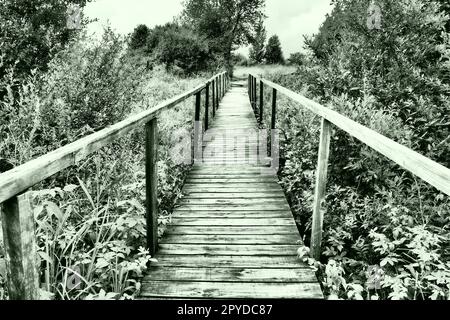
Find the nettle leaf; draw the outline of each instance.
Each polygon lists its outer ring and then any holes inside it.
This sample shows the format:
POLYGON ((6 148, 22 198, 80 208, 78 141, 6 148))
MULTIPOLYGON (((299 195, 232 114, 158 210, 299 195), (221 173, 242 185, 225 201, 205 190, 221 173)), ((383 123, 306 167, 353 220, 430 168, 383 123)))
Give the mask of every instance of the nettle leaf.
POLYGON ((66 186, 65 186, 63 190, 64 192, 68 192, 71 193, 75 191, 78 187, 77 185, 68 185, 66 186))
POLYGON ((96 268, 98 269, 102 269, 109 266, 110 263, 105 259, 103 258, 99 258, 96 263, 96 268))
POLYGON ((39 251, 38 253, 41 258, 45 261, 52 265, 53 265, 53 260, 47 253, 43 251, 39 251))
POLYGON ((58 206, 54 202, 46 201, 45 200, 44 205, 49 213, 54 216, 60 221, 62 221, 64 216, 62 212, 58 206))

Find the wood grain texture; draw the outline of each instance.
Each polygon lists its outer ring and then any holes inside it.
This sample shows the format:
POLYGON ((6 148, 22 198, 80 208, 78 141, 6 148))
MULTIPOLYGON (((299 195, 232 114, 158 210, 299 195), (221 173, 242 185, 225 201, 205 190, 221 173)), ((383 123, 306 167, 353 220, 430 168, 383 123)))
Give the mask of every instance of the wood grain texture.
POLYGON ((270 269, 254 268, 199 268, 187 267, 183 268, 175 267, 150 267, 148 276, 144 278, 143 282, 156 281, 164 281, 170 277, 171 281, 188 281, 229 282, 238 282, 243 283, 247 282, 289 283, 312 283, 316 281, 314 274, 311 273, 309 269, 304 269, 274 268, 270 269))
MULTIPOLYGON (((314 272, 297 258, 297 251, 302 242, 285 196, 274 171, 267 167, 250 164, 250 150, 255 159, 267 157, 266 148, 258 148, 264 137, 255 130, 257 124, 244 87, 234 86, 224 97, 208 131, 204 135, 203 161, 197 162, 187 178, 182 197, 178 202, 166 232, 160 243, 159 250, 143 283, 141 298, 158 299, 249 298, 323 298, 314 272)), ((256 98, 256 83, 253 79, 251 97, 256 98)))
POLYGON ((316 260, 320 260, 322 234, 325 205, 326 188, 329 156, 330 150, 330 143, 332 131, 331 124, 328 120, 322 118, 321 129, 321 133, 319 145, 318 160, 317 168, 316 172, 315 193, 313 207, 313 213, 311 237, 311 252, 316 260))
POLYGON ((156 253, 158 246, 158 208, 157 189, 158 179, 157 175, 158 171, 158 134, 157 119, 152 119, 146 126, 146 156, 145 160, 146 176, 146 211, 147 233, 147 246, 152 256, 156 253))
POLYGON ((273 299, 321 299, 323 297, 319 283, 245 283, 223 282, 222 283, 212 282, 152 281, 142 283, 142 296, 147 298, 156 297, 163 297, 170 298, 177 297, 189 299, 190 298, 204 298, 209 299, 213 298, 228 299, 252 299, 265 298, 269 297, 273 299))
POLYGON ((8 200, 0 206, 2 227, 3 231, 7 271, 8 289, 9 296, 11 300, 39 300, 39 276, 37 266, 37 261, 35 237, 35 223, 31 197, 30 193, 25 193, 8 200))

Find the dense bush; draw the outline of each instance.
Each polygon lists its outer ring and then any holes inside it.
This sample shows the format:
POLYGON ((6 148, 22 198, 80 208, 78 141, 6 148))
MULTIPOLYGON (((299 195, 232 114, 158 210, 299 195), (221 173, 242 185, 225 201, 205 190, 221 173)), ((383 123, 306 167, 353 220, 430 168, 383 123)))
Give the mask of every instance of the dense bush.
POLYGON ((169 23, 162 26, 157 26, 152 29, 148 29, 145 25, 138 26, 132 34, 129 46, 133 54, 143 57, 160 64, 165 64, 168 70, 178 69, 188 75, 207 70, 213 59, 213 55, 208 45, 207 41, 200 36, 191 29, 185 26, 181 26, 176 23, 169 23))

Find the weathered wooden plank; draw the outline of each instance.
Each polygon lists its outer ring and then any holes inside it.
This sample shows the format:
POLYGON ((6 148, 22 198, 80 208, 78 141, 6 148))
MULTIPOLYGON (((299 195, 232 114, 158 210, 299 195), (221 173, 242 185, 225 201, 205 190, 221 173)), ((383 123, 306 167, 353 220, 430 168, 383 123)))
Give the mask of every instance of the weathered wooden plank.
POLYGON ((253 187, 257 187, 263 190, 267 188, 280 188, 279 184, 275 181, 263 182, 255 182, 251 183, 247 182, 217 182, 205 183, 193 180, 188 182, 184 185, 187 187, 191 187, 194 186, 202 188, 202 187, 221 188, 240 188, 253 187))
POLYGON ((267 199, 285 199, 284 193, 280 190, 278 191, 272 191, 269 193, 256 192, 252 193, 253 192, 229 193, 207 193, 203 192, 197 193, 193 192, 185 193, 185 198, 188 199, 246 199, 260 199, 258 198, 267 199))
POLYGON ((237 186, 216 186, 212 187, 203 185, 191 185, 183 187, 183 191, 185 194, 202 193, 214 193, 218 194, 223 193, 227 194, 231 192, 240 193, 247 193, 251 192, 266 193, 268 196, 272 194, 281 190, 279 186, 275 186, 271 187, 265 186, 257 187, 253 186, 244 187, 246 186, 235 187, 237 186))
POLYGON ((152 262, 150 266, 157 266, 164 267, 168 266, 179 267, 194 267, 198 268, 205 267, 216 267, 239 268, 264 268, 262 269, 271 268, 308 268, 306 264, 301 263, 298 257, 292 255, 280 256, 234 256, 220 255, 216 256, 206 255, 163 255, 159 254, 157 258, 157 262, 152 262))
POLYGON ((264 205, 268 204, 279 205, 279 204, 283 205, 287 205, 286 199, 282 198, 277 198, 273 199, 267 198, 262 198, 252 199, 246 198, 224 199, 198 199, 184 198, 179 201, 179 205, 185 205, 183 204, 192 205, 232 205, 230 206, 237 205, 264 205))
POLYGON ((278 178, 266 172, 259 170, 259 171, 237 174, 229 173, 231 174, 213 173, 211 172, 210 174, 204 173, 193 173, 189 174, 189 178, 187 178, 191 180, 206 179, 246 179, 255 178, 259 179, 262 178, 267 179, 271 179, 276 181, 279 179, 278 178))
POLYGON ((302 299, 323 299, 319 283, 230 283, 224 282, 220 283, 214 282, 173 282, 149 281, 142 284, 142 296, 150 298, 153 297, 165 297, 202 298, 239 299, 271 298, 280 299, 287 299, 291 298, 302 299))
POLYGON ((178 255, 176 254, 185 255, 225 255, 248 256, 255 256, 268 255, 275 256, 279 255, 283 256, 290 255, 296 256, 299 245, 250 245, 225 245, 213 244, 203 245, 197 244, 193 245, 189 244, 160 244, 160 255, 178 255))
POLYGON ((198 234, 213 235, 217 234, 224 235, 224 234, 229 235, 237 234, 248 235, 277 235, 298 233, 298 228, 294 225, 289 225, 281 226, 277 225, 273 226, 209 226, 195 226, 171 225, 167 227, 167 233, 178 234, 198 234))
POLYGON ((298 245, 301 237, 297 234, 273 235, 239 235, 241 234, 233 235, 185 235, 171 234, 171 233, 165 235, 161 242, 164 244, 220 244, 224 245, 229 244, 245 244, 249 245, 266 244, 285 244, 298 245))
POLYGON ((212 219, 238 218, 254 219, 265 218, 291 218, 291 220, 293 216, 290 212, 278 211, 245 211, 225 212, 217 211, 207 212, 203 211, 199 212, 179 211, 181 212, 175 211, 172 216, 174 218, 203 218, 206 216, 212 219))
POLYGON ((290 208, 288 204, 271 204, 261 205, 253 204, 231 205, 184 205, 181 207, 177 208, 177 211, 243 211, 247 210, 251 211, 272 210, 289 210, 290 208))
POLYGON ((251 184, 258 183, 264 183, 269 182, 276 183, 279 181, 273 177, 251 177, 249 178, 220 178, 216 179, 212 178, 208 179, 198 178, 188 178, 186 182, 186 183, 190 184, 191 183, 203 184, 214 183, 247 183, 251 184))
POLYGON ((252 268, 194 268, 190 267, 186 268, 170 267, 151 267, 148 274, 143 280, 143 282, 160 281, 184 281, 197 282, 201 281, 214 282, 239 282, 281 283, 315 283, 317 280, 313 272, 309 269, 301 268, 295 269, 289 268, 285 269, 281 268, 266 269, 252 268))
POLYGON ((215 218, 190 218, 179 217, 175 218, 172 218, 172 225, 195 226, 208 226, 212 225, 221 226, 282 226, 295 224, 293 218, 273 218, 275 219, 267 218, 254 219, 240 218, 224 218, 219 220, 215 218))

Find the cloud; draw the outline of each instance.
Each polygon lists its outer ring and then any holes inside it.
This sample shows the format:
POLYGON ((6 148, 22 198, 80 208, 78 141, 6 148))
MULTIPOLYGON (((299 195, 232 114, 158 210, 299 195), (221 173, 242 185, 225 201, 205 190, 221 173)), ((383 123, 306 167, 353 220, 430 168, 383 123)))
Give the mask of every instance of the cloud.
MULTIPOLYGON (((97 0, 88 4, 85 10, 86 15, 91 18, 97 18, 99 21, 90 25, 88 29, 92 32, 99 33, 102 29, 102 25, 106 24, 108 21, 115 30, 120 33, 125 34, 131 33, 138 24, 145 24, 151 27, 169 22, 182 11, 182 0, 97 0)), ((329 0, 266 0, 266 14, 268 18, 266 22, 267 31, 269 36, 276 34, 279 36, 284 52, 287 57, 294 52, 300 51, 303 46, 303 39, 302 34, 311 35, 317 32, 324 19, 326 14, 331 12, 332 8, 329 0)), ((247 54, 249 48, 242 48, 240 52, 247 54)))

